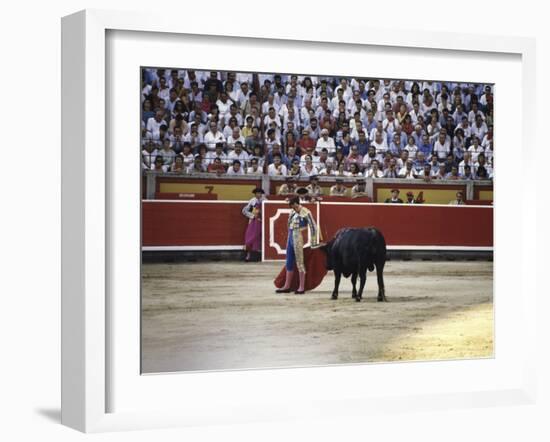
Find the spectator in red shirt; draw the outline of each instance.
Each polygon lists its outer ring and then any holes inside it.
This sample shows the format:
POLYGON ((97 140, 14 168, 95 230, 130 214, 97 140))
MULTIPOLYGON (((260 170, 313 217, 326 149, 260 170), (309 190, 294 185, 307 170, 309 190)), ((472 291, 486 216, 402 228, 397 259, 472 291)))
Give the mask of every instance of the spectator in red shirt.
POLYGON ((303 129, 301 138, 297 141, 296 145, 300 150, 299 154, 300 156, 308 152, 312 152, 316 145, 316 141, 309 136, 309 130, 307 129, 303 129))

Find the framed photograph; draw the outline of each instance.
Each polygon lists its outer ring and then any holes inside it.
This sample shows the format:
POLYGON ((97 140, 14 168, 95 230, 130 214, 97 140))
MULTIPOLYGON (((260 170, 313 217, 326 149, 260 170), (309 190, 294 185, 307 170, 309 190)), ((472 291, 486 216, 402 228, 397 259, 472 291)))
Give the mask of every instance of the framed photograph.
POLYGON ((62 422, 84 432, 363 415, 372 413, 533 403, 535 395, 536 296, 533 269, 526 265, 530 248, 510 248, 510 231, 517 243, 534 244, 533 194, 509 177, 524 175, 516 160, 534 153, 533 100, 535 95, 534 42, 530 39, 416 32, 379 33, 372 29, 337 26, 330 39, 315 27, 264 29, 254 24, 241 33, 222 22, 189 24, 183 32, 177 20, 152 14, 83 11, 62 19, 63 71, 62 422), (498 166, 494 159, 493 126, 498 138, 498 166))

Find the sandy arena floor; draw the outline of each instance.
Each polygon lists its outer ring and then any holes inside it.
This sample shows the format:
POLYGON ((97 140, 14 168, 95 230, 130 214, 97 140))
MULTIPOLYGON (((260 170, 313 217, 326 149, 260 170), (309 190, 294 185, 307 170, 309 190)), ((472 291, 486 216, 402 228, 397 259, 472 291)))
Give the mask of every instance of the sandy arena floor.
POLYGON ((144 373, 195 370, 209 370, 301 366, 402 360, 425 360, 488 357, 493 356, 493 262, 471 262, 391 261, 386 264, 385 276, 387 303, 376 303, 377 287, 375 273, 369 273, 363 301, 358 303, 351 299, 351 282, 343 277, 337 302, 330 299, 334 281, 332 271, 327 275, 319 288, 303 296, 274 294, 273 279, 282 267, 281 263, 261 263, 215 262, 143 265, 142 316, 142 368, 144 373))

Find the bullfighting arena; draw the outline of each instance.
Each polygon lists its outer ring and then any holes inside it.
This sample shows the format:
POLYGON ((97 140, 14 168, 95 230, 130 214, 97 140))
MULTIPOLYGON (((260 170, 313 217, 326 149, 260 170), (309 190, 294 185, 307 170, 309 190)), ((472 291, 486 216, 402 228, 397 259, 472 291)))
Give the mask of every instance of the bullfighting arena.
POLYGON ((384 273, 388 303, 376 302, 377 286, 375 272, 369 273, 362 303, 351 300, 351 281, 342 277, 339 300, 330 300, 334 279, 330 271, 318 288, 301 296, 292 294, 275 294, 273 280, 282 267, 280 262, 247 263, 234 261, 218 262, 189 262, 169 264, 143 264, 142 269, 142 373, 152 373, 197 370, 212 370, 307 366, 392 361, 437 360, 492 357, 494 349, 493 292, 493 263, 488 261, 387 261, 384 273))

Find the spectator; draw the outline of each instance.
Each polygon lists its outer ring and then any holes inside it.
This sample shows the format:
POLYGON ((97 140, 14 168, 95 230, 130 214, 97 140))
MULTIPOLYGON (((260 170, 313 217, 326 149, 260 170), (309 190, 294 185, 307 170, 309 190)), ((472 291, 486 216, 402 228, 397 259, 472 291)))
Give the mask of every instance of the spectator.
POLYGON ((265 158, 263 153, 261 147, 257 145, 256 147, 255 145, 249 157, 249 162, 253 160, 251 159, 256 159, 256 164, 257 162, 259 169, 263 169, 265 162, 265 158))
POLYGON ((432 155, 431 158, 430 163, 431 169, 433 176, 434 177, 439 174, 440 164, 437 155, 432 155))
POLYGON ((445 179, 450 180, 457 180, 461 179, 461 177, 458 172, 458 168, 455 164, 451 167, 451 171, 446 175, 445 179))
MULTIPOLYGON (((350 135, 349 133, 346 133, 341 140, 337 142, 337 149, 342 151, 345 156, 349 154, 351 146, 352 146, 350 135)), ((327 148, 322 148, 325 149, 327 148)))
POLYGON ((201 156, 200 155, 196 155, 194 159, 194 161, 192 165, 188 167, 187 172, 189 174, 196 174, 205 173, 206 171, 205 167, 203 165, 203 160, 201 156))
POLYGON ((417 155, 418 149, 414 142, 414 138, 410 135, 407 140, 407 143, 404 148, 409 154, 409 158, 413 160, 415 160, 417 155))
POLYGON ((319 152, 322 148, 326 148, 330 154, 334 153, 336 148, 335 144, 333 139, 329 137, 329 133, 328 129, 322 129, 321 132, 321 138, 318 139, 316 145, 316 150, 319 152))
POLYGON ((374 135, 374 140, 371 144, 375 149, 377 154, 384 154, 387 150, 388 152, 388 147, 386 137, 385 137, 383 132, 377 131, 376 131, 374 135))
POLYGON ((471 127, 471 133, 472 137, 476 137, 480 140, 483 140, 485 136, 488 132, 488 128, 486 124, 483 119, 482 115, 478 114, 477 114, 475 118, 475 122, 471 127))
POLYGON ((470 167, 470 169, 474 175, 475 173, 475 168, 473 168, 473 162, 471 159, 471 152, 466 151, 464 154, 463 160, 459 163, 459 173, 460 175, 464 175, 466 166, 470 167))
MULTIPOLYGON (((418 124, 416 124, 413 132, 411 135, 414 139, 414 144, 418 146, 419 148, 424 144, 423 141, 423 135, 425 135, 425 131, 423 129, 422 125, 418 124)), ((429 137, 426 137, 426 144, 429 144, 429 137)), ((431 146, 430 148, 430 154, 431 152, 431 146)))
POLYGON ((351 163, 349 167, 349 175, 347 176, 356 177, 362 176, 361 171, 357 163, 351 163))
POLYGON ((346 188, 343 183, 345 181, 341 178, 336 178, 336 184, 331 187, 330 190, 330 196, 346 197, 347 195, 347 188, 346 188))
POLYGON ((419 173, 417 174, 417 178, 420 178, 427 182, 430 182, 434 177, 434 172, 432 171, 432 167, 430 163, 426 163, 428 164, 425 164, 423 170, 419 173))
POLYGON ((223 163, 220 157, 217 157, 213 159, 213 161, 208 165, 207 170, 207 172, 217 174, 218 176, 222 175, 226 173, 226 168, 223 163))
POLYGON ((163 165, 170 166, 171 166, 175 159, 176 155, 175 151, 171 148, 171 144, 169 140, 167 139, 163 141, 162 148, 158 153, 157 159, 160 156, 163 160, 163 165))
POLYGON ((398 171, 399 171, 405 167, 407 162, 409 159, 409 153, 407 150, 403 150, 399 158, 396 157, 396 164, 398 171))
POLYGON ((222 165, 228 166, 230 162, 230 158, 228 156, 223 150, 223 143, 217 143, 214 151, 206 152, 205 156, 205 160, 207 167, 214 162, 215 158, 219 158, 222 165))
POLYGON ((217 143, 225 143, 226 140, 223 134, 219 131, 218 126, 216 122, 211 121, 209 124, 209 130, 204 137, 204 141, 206 145, 208 150, 214 151, 217 143))
POLYGON ((399 156, 401 152, 405 146, 401 143, 402 140, 399 134, 394 134, 392 138, 392 141, 389 147, 389 151, 395 156, 399 156))
POLYGON ((249 158, 249 154, 243 150, 243 146, 241 141, 236 141, 234 146, 234 150, 227 155, 227 159, 230 163, 234 164, 237 159, 242 167, 240 172, 245 173, 243 168, 247 165, 249 158))
POLYGON ((336 171, 335 175, 341 177, 346 177, 350 176, 350 172, 346 170, 344 162, 343 161, 341 162, 336 163, 336 171))
POLYGON ((379 163, 376 159, 371 162, 371 165, 370 169, 365 172, 365 176, 371 178, 381 178, 385 177, 383 171, 379 169, 379 163))
POLYGON ((246 173, 248 175, 259 175, 263 174, 263 171, 259 164, 259 162, 257 158, 256 157, 252 157, 249 163, 251 165, 247 168, 246 173))
POLYGON ((158 154, 158 150, 155 148, 155 144, 150 140, 147 140, 144 145, 144 149, 142 151, 142 170, 153 170, 154 168, 156 158, 158 154))
POLYGON ((331 160, 331 162, 327 162, 325 163, 325 167, 323 168, 319 171, 319 175, 326 176, 331 176, 336 174, 336 172, 334 168, 334 164, 331 160))
POLYGON ((365 179, 363 178, 358 178, 356 182, 356 185, 353 186, 351 190, 351 197, 352 199, 362 197, 368 197, 367 191, 366 188, 365 179))
POLYGON ((202 134, 200 132, 201 128, 200 125, 195 124, 191 125, 190 132, 186 135, 183 137, 184 143, 188 143, 193 147, 191 148, 196 148, 198 145, 203 143, 204 142, 204 138, 202 134))
POLYGON ((320 201, 322 198, 322 189, 320 185, 319 184, 319 179, 317 175, 314 175, 310 176, 310 183, 306 188, 311 201, 313 202, 316 201, 320 201))
POLYGON ((277 194, 283 196, 290 196, 295 195, 296 191, 296 187, 295 178, 291 176, 287 176, 285 180, 285 183, 280 186, 278 191, 277 194))
POLYGON ((363 158, 363 166, 368 170, 371 166, 372 162, 376 160, 380 163, 382 159, 381 155, 376 155, 376 151, 374 146, 369 146, 367 153, 363 158))
POLYGON ((305 164, 303 165, 302 170, 305 175, 310 177, 318 174, 318 170, 315 166, 313 162, 313 157, 310 155, 305 155, 305 164))
POLYGON ((395 158, 391 158, 389 162, 389 165, 384 172, 384 178, 398 178, 397 162, 396 162, 395 158))
POLYGON ((163 118, 163 111, 157 111, 154 117, 148 119, 147 124, 147 132, 153 140, 161 140, 161 129, 162 125, 167 126, 166 122, 163 118))
POLYGON ((249 137, 253 135, 253 128, 254 118, 251 116, 247 116, 246 120, 245 125, 241 131, 241 135, 246 138, 245 139, 245 140, 249 137))
POLYGON ((400 193, 399 189, 392 189, 391 192, 391 197, 386 199, 384 203, 401 204, 403 203, 403 200, 399 198, 399 193, 400 193))
POLYGON ((413 166, 415 169, 417 174, 421 172, 424 168, 426 164, 428 164, 427 160, 426 160, 423 152, 418 152, 416 159, 416 160, 413 161, 413 166))
POLYGON ((448 154, 446 159, 442 166, 445 170, 446 175, 447 174, 450 173, 453 167, 456 166, 457 166, 458 169, 458 166, 452 154, 448 154))
POLYGON ((347 156, 345 160, 346 168, 350 169, 351 165, 354 164, 356 165, 359 170, 361 164, 362 166, 363 160, 362 156, 358 153, 358 149, 357 146, 353 145, 352 144, 351 149, 349 155, 347 156))
POLYGON ((451 151, 450 144, 446 138, 445 133, 439 133, 437 139, 434 144, 433 151, 440 161, 444 161, 447 156, 451 151))
POLYGON ((183 159, 181 156, 176 156, 173 163, 171 165, 169 171, 175 173, 182 173, 186 172, 186 167, 184 166, 183 159))
POLYGON ((258 127, 257 128, 256 126, 252 128, 252 135, 245 138, 245 142, 246 150, 249 152, 253 152, 255 147, 258 146, 263 149, 263 141, 260 133, 258 127))
POLYGON ((286 166, 282 163, 282 159, 281 154, 277 153, 273 155, 273 163, 268 166, 268 175, 271 176, 286 176, 287 174, 287 170, 286 166))
POLYGON ((463 197, 463 192, 459 191, 456 194, 456 199, 449 202, 450 205, 464 205, 465 203, 463 197))
POLYGON ((300 165, 300 161, 298 160, 293 160, 291 163, 291 167, 292 168, 288 169, 288 175, 292 176, 296 179, 298 179, 305 175, 300 165))
POLYGON ((471 166, 469 165, 465 165, 464 168, 464 173, 460 174, 460 172, 457 173, 461 176, 461 178, 464 180, 474 180, 475 178, 475 177, 472 172, 471 166))
POLYGON ((398 176, 399 178, 410 179, 415 179, 417 176, 416 171, 413 166, 413 161, 409 159, 410 160, 407 160, 404 167, 400 169, 398 176))
POLYGON ((474 174, 476 179, 489 179, 492 174, 492 167, 486 163, 486 157, 484 153, 480 153, 475 164, 475 174, 474 174), (480 173, 480 168, 483 168, 481 172, 480 173))
POLYGON ((468 148, 468 152, 470 152, 471 153, 472 161, 476 162, 478 157, 481 153, 485 153, 483 147, 479 144, 479 140, 476 136, 472 137, 472 145, 468 148))
POLYGON ((165 165, 162 157, 161 156, 157 156, 151 168, 151 170, 157 172, 164 173, 169 171, 169 165, 165 165))
POLYGON ((241 135, 240 130, 238 126, 237 125, 234 129, 233 127, 232 133, 227 139, 227 143, 228 149, 232 150, 235 146, 238 141, 243 147, 245 143, 245 138, 241 135))
POLYGON ((408 204, 418 204, 419 202, 415 200, 413 191, 412 193, 410 190, 406 195, 406 199, 405 203, 408 204))
POLYGON ((244 172, 241 161, 237 159, 233 160, 232 165, 228 168, 227 173, 227 175, 232 176, 237 176, 244 175, 244 172))
POLYGON ((301 138, 297 141, 297 146, 302 154, 306 152, 311 152, 315 149, 316 144, 315 140, 310 137, 310 130, 306 128, 302 129, 302 134, 301 138))
POLYGON ((489 175, 485 166, 478 166, 476 172, 476 176, 475 178, 479 180, 487 180, 489 179, 489 175))

